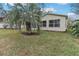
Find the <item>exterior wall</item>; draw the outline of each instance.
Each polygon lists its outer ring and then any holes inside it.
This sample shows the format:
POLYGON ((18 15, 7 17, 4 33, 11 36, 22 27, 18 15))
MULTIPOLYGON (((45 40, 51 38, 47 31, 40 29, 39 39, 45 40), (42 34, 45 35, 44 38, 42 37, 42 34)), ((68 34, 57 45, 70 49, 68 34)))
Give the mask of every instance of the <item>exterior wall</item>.
POLYGON ((10 27, 8 23, 0 22, 0 28, 4 28, 5 23, 7 26, 8 24, 7 28, 11 28, 10 27))
MULTIPOLYGON (((0 22, 0 28, 4 28, 5 23, 7 26, 8 24, 7 28, 10 28, 10 24, 6 23, 0 22)), ((22 28, 24 28, 23 24, 21 27, 22 28)), ((15 25, 12 27, 15 28, 15 25)))
POLYGON ((53 15, 49 15, 45 16, 42 20, 43 22, 44 20, 48 23, 46 23, 46 27, 41 27, 42 30, 46 30, 53 31, 66 31, 67 27, 67 22, 66 17, 53 15), (60 19, 60 27, 49 27, 49 20, 55 20, 56 19, 60 19))
POLYGON ((0 23, 0 28, 5 28, 2 26, 6 23, 0 22, 0 23))

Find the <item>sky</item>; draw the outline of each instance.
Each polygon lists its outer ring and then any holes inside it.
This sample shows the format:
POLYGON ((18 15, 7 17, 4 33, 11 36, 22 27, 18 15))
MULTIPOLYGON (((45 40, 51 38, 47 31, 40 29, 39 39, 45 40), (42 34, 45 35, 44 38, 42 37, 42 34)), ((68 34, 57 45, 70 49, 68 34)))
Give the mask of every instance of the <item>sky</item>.
MULTIPOLYGON (((46 12, 51 11, 51 13, 60 14, 67 15, 74 20, 74 19, 78 18, 78 15, 77 15, 71 11, 71 6, 67 3, 45 3, 45 10, 46 12)), ((3 6, 5 7, 3 8, 8 9, 6 5, 3 6)), ((14 4, 9 4, 12 5, 14 4)))
POLYGON ((63 3, 48 3, 44 5, 46 6, 44 7, 52 9, 53 13, 60 14, 68 14, 71 10, 71 6, 69 4, 63 3))
MULTIPOLYGON (((46 9, 44 10, 48 11, 52 11, 53 13, 60 14, 65 14, 69 13, 71 8, 69 4, 65 3, 45 3, 45 7, 46 9)), ((3 8, 8 9, 6 5, 3 6, 5 7, 3 8)), ((12 3, 11 5, 13 5, 12 3)))

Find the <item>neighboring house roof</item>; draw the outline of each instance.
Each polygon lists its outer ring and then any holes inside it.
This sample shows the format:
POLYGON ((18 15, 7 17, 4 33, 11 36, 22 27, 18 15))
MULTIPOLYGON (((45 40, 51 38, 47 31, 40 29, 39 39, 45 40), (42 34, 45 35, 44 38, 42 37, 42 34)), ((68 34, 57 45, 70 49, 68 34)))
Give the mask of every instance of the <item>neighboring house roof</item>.
POLYGON ((54 15, 64 17, 68 18, 68 16, 67 15, 57 14, 47 14, 50 15, 54 15))

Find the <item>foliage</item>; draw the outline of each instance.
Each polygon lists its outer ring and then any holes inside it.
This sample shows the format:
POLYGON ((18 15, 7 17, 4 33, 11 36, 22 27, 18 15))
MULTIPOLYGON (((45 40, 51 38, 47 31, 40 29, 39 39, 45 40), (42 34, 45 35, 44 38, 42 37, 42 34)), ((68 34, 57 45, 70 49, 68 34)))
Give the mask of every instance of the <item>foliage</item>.
POLYGON ((73 24, 72 29, 72 34, 76 37, 78 37, 79 35, 79 21, 75 21, 73 24))
POLYGON ((6 11, 3 6, 3 4, 0 4, 0 16, 4 17, 6 15, 6 11))
POLYGON ((68 32, 72 32, 73 21, 69 18, 68 17, 67 24, 67 30, 68 32))
MULTIPOLYGON (((74 23, 72 27, 72 34, 76 36, 77 38, 79 35, 79 20, 75 20, 77 21, 74 21, 74 23)), ((79 3, 72 3, 70 4, 72 8, 72 12, 74 12, 78 17, 79 13, 79 3)))
POLYGON ((77 14, 79 14, 79 3, 72 3, 70 4, 71 8, 71 11, 77 14))
POLYGON ((15 3, 14 6, 13 5, 10 11, 9 11, 7 15, 8 15, 7 19, 9 20, 12 25, 15 24, 16 24, 16 29, 18 26, 20 30, 21 28, 22 23, 25 27, 26 26, 27 31, 33 31, 31 29, 31 25, 34 23, 36 23, 38 27, 37 27, 39 32, 40 28, 40 23, 42 16, 43 18, 44 13, 42 13, 41 9, 42 9, 45 7, 42 8, 42 6, 44 6, 44 4, 34 3, 30 3, 24 4, 26 3, 23 4, 19 3, 15 3))

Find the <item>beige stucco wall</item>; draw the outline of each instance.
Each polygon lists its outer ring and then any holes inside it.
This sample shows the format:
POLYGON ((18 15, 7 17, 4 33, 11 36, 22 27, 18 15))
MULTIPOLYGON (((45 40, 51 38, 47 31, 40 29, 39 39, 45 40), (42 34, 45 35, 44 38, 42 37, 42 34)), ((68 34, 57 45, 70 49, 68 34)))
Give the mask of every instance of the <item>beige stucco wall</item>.
POLYGON ((54 15, 48 15, 44 17, 43 16, 42 21, 45 20, 47 21, 47 23, 46 27, 41 27, 41 30, 45 30, 56 31, 66 31, 67 27, 67 21, 66 17, 54 15), (49 20, 55 20, 56 19, 60 19, 60 27, 49 27, 49 20))

